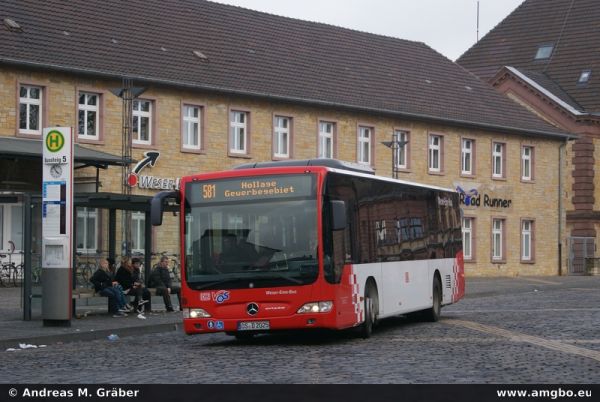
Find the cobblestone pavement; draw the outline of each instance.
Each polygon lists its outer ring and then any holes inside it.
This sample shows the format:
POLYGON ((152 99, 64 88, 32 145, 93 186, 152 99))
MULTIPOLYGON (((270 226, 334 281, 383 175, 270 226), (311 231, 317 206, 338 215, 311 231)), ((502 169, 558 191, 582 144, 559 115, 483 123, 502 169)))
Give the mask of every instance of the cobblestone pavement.
POLYGON ((297 333, 262 335, 251 341, 241 342, 222 334, 189 337, 177 331, 123 338, 116 341, 100 340, 53 345, 40 349, 29 349, 12 352, 0 351, 0 367, 4 383, 153 383, 359 383, 600 383, 600 290, 597 282, 553 283, 551 278, 546 284, 533 281, 509 295, 498 285, 443 310, 443 319, 436 323, 420 323, 401 317, 383 320, 372 338, 364 341, 350 333, 297 333))

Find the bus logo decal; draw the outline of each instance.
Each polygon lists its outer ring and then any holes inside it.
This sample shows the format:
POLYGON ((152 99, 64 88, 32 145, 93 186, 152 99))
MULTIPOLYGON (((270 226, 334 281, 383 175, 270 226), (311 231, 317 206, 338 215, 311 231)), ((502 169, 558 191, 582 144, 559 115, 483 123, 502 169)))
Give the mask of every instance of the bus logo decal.
POLYGON ((221 290, 213 294, 213 299, 216 303, 221 304, 228 300, 230 295, 229 291, 221 290))
POLYGON ((255 303, 249 303, 247 306, 247 313, 250 315, 255 315, 257 314, 259 310, 259 306, 255 303))

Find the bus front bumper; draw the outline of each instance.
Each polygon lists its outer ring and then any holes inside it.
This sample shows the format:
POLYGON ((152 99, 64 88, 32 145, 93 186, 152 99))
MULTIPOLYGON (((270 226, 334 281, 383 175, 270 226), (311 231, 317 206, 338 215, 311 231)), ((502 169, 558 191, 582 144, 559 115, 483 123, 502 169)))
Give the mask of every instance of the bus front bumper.
POLYGON ((290 316, 281 317, 247 318, 184 318, 183 323, 185 333, 189 335, 196 334, 218 332, 266 332, 276 330, 319 328, 333 329, 337 328, 334 312, 329 313, 307 314, 297 314, 290 316))

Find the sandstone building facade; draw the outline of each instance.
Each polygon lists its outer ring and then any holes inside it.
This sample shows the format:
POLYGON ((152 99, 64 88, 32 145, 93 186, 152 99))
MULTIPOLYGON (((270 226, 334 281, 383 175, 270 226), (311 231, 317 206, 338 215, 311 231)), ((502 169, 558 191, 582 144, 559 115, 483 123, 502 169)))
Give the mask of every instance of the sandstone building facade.
POLYGON ((600 62, 600 57, 597 52, 589 51, 595 47, 598 37, 595 22, 600 16, 600 5, 594 0, 571 1, 565 0, 527 0, 456 61, 496 89, 559 129, 575 134, 578 138, 568 144, 565 154, 565 182, 562 197, 566 212, 566 229, 561 243, 565 245, 564 264, 571 274, 584 274, 586 258, 595 257, 600 227, 600 178, 595 168, 598 159, 600 132, 600 99, 597 94, 600 89, 597 67, 600 62))
MULTIPOLYGON (((46 23, 53 13, 49 4, 12 5, 1 15, 22 25, 22 30, 7 29, 0 35, 15 46, 0 49, 0 139, 39 140, 43 126, 73 126, 76 142, 86 148, 114 155, 122 154, 122 100, 110 91, 123 85, 121 78, 129 78, 144 91, 133 102, 131 157, 137 162, 158 151, 154 166, 146 165, 131 185, 133 194, 152 196, 162 187, 174 186, 180 176, 226 169, 245 162, 326 157, 368 165, 380 175, 458 189, 463 203, 463 238, 467 275, 557 275, 560 271, 559 253, 564 216, 559 200, 565 145, 571 137, 495 91, 425 45, 323 25, 288 19, 204 1, 193 1, 192 19, 203 22, 194 33, 179 31, 164 21, 185 18, 167 6, 154 5, 141 19, 161 14, 161 22, 151 30, 138 25, 146 40, 141 44, 119 25, 117 14, 108 20, 99 17, 96 23, 114 38, 99 34, 92 37, 69 23, 59 31, 46 23), (391 151, 384 143, 395 135, 401 143, 393 168, 391 151), (28 43, 16 51, 17 43, 28 43), (85 46, 75 39, 86 38, 85 46)), ((41 162, 25 162, 15 153, 0 158, 0 186, 1 190, 39 192, 41 162)), ((103 210, 82 207, 77 210, 77 247, 82 254, 105 250, 107 217, 103 210)), ((120 193, 125 176, 115 166, 99 172, 96 184, 96 169, 86 167, 76 170, 76 190, 120 193)), ((178 217, 168 216, 153 238, 152 250, 178 252, 178 217)), ((144 215, 134 213, 131 218, 132 249, 144 251, 144 215)), ((417 217, 398 224, 415 236, 427 230, 417 217)), ((16 236, 5 216, 17 219, 14 212, 3 214, 3 242, 16 236)), ((76 5, 69 13, 74 19, 100 10, 76 5)))

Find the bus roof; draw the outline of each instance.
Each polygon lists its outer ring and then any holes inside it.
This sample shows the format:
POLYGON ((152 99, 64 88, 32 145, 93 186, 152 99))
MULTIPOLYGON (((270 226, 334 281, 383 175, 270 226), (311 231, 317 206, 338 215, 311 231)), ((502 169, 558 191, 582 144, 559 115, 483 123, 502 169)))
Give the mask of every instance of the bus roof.
POLYGON ((236 166, 232 169, 236 170, 241 169, 264 168, 286 167, 297 166, 320 166, 346 170, 374 175, 375 171, 369 166, 351 162, 327 158, 314 158, 316 159, 293 160, 276 161, 247 163, 236 166))
POLYGON ((456 189, 447 188, 391 178, 388 177, 375 175, 375 171, 371 167, 356 163, 328 158, 318 158, 314 159, 292 160, 247 163, 235 166, 232 170, 263 169, 287 167, 325 167, 328 171, 333 172, 367 178, 425 188, 439 191, 456 192, 456 189))

